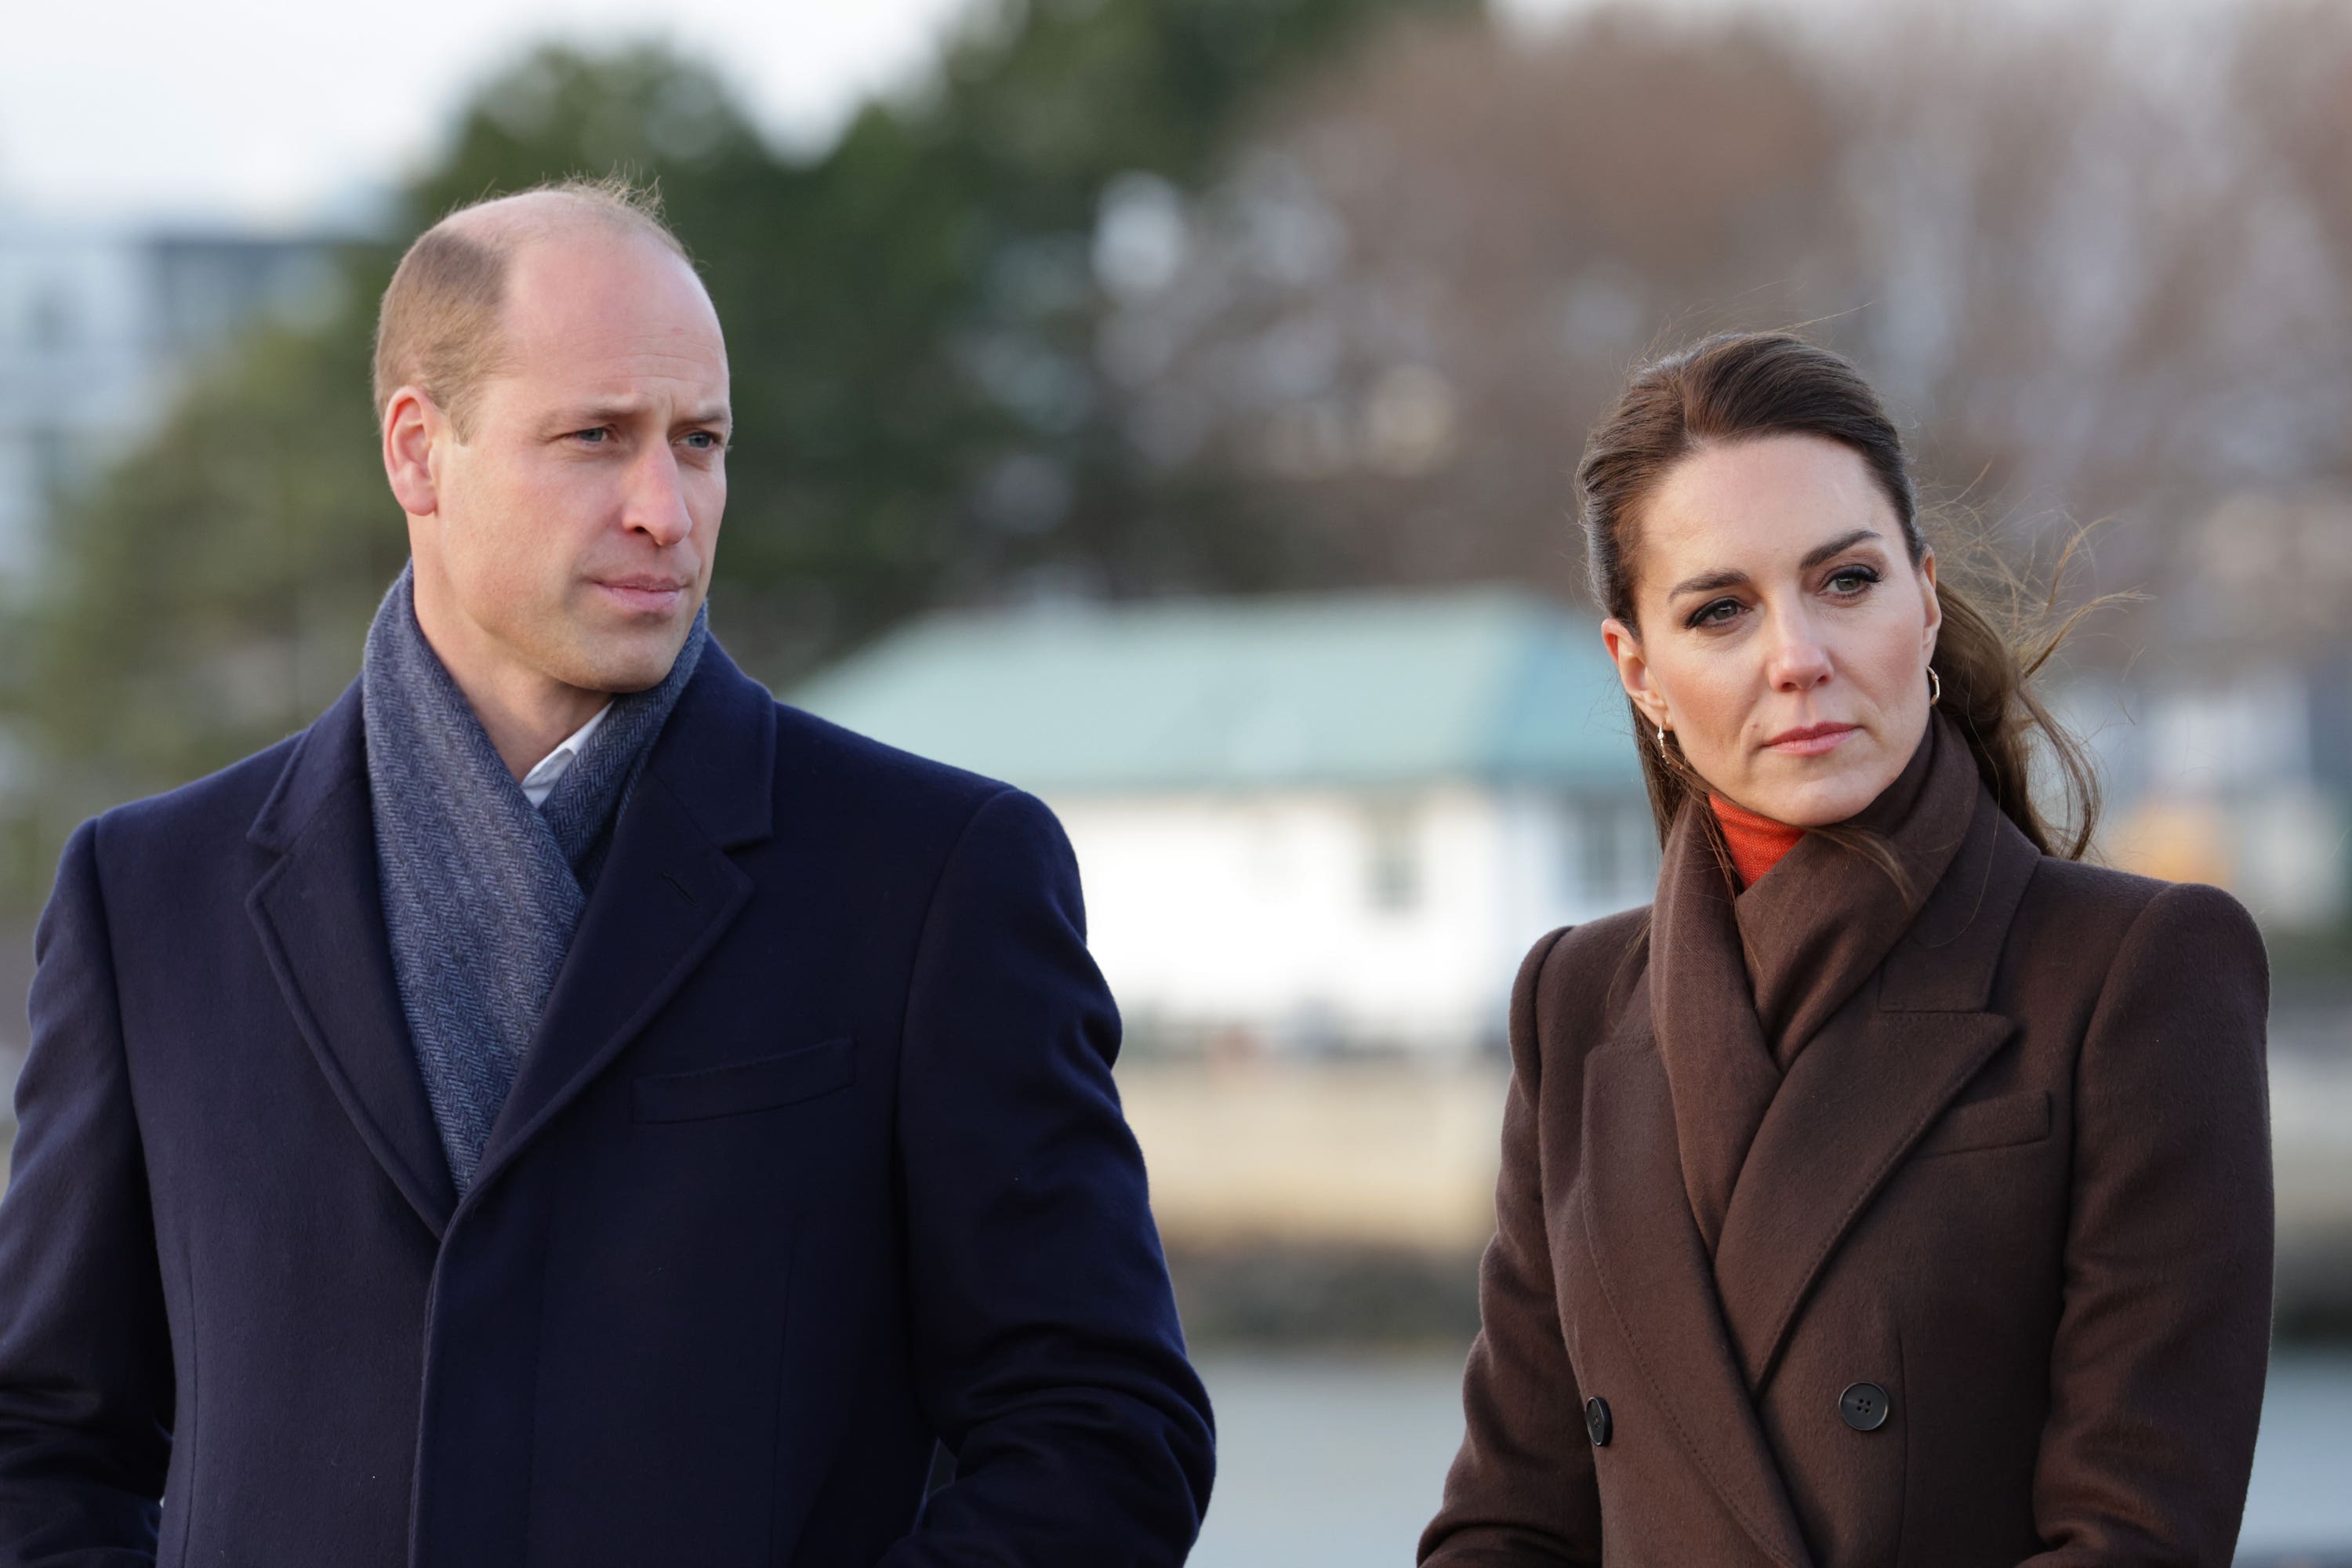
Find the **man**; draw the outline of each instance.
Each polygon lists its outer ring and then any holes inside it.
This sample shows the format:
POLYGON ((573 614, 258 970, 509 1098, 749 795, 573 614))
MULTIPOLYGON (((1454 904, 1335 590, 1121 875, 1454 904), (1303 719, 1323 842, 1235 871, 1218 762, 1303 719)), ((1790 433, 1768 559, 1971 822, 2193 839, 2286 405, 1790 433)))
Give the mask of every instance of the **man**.
POLYGON ((1111 1085, 1118 1017, 1085 949, 1076 866, 1051 815, 1017 791, 883 748, 772 701, 708 636, 703 609, 724 502, 729 375, 719 321, 693 268, 647 204, 622 188, 571 184, 462 210, 417 241, 384 296, 375 368, 384 461, 413 551, 367 638, 362 679, 309 730, 207 780, 107 814, 72 837, 39 931, 13 1185, 0 1209, 0 1563, 820 1565, 1179 1564, 1197 1530, 1213 1468, 1207 1401, 1187 1364, 1135 1149, 1111 1085), (923 1498, 936 1443, 954 1457, 952 1483, 923 1498))

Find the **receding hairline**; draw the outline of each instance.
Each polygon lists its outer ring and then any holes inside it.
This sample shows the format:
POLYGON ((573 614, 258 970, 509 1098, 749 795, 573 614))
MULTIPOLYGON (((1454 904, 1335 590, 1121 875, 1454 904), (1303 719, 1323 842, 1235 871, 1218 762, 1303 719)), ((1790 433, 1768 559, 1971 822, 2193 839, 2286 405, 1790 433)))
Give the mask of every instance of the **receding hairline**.
POLYGON ((481 244, 509 258, 527 246, 585 231, 649 237, 681 258, 691 261, 683 245, 658 215, 658 207, 649 197, 602 184, 560 184, 487 199, 454 210, 441 218, 418 242, 438 231, 481 244))
POLYGON ((421 385, 463 433, 479 384, 504 363, 501 317, 515 258, 531 247, 586 236, 651 241, 695 271, 692 257, 661 216, 658 191, 616 180, 569 180, 482 200, 451 211, 418 236, 404 254, 381 301, 373 363, 374 409, 380 423, 393 395, 402 385, 421 385))

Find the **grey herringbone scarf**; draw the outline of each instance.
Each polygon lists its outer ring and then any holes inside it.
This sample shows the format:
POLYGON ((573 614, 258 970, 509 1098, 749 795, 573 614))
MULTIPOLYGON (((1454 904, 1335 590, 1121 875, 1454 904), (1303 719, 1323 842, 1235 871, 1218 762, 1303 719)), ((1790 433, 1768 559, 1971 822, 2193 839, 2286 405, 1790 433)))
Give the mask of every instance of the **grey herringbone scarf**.
POLYGON ((415 622, 411 572, 405 568, 383 602, 366 639, 362 679, 365 742, 382 900, 398 990, 429 1100, 457 1191, 464 1194, 551 993, 618 816, 656 737, 692 674, 707 639, 707 610, 698 616, 670 672, 656 687, 620 697, 540 808, 534 809, 415 622))

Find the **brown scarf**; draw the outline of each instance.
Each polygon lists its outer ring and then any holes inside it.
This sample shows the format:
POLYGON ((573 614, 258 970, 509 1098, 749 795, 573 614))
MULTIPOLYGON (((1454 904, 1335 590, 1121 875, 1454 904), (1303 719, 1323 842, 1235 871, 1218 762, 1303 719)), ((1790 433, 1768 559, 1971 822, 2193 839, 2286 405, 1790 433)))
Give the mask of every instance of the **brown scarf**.
POLYGON ((1966 833, 1981 790, 1971 755, 1949 721, 1932 709, 1925 734, 1900 775, 1844 826, 1879 835, 1910 881, 1911 904, 1877 863, 1819 833, 1809 833, 1755 886, 1738 895, 1704 825, 1707 803, 1696 795, 1685 803, 1665 847, 1652 927, 1649 969, 1653 1019, 1672 1095, 1683 1171, 1690 1206, 1710 1254, 1717 1245, 1739 1168, 1789 1066, 1821 1026, 1869 979, 1911 924, 1913 913, 1949 865, 1966 833))

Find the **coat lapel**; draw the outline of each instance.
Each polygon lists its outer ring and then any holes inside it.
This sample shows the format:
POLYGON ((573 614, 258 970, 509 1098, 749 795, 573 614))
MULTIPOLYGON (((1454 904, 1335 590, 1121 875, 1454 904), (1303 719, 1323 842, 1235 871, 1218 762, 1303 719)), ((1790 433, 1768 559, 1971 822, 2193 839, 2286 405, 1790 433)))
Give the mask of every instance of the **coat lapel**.
POLYGON ((767 690, 741 674, 714 642, 705 651, 614 827, 611 847, 530 1047, 489 1137, 468 1198, 487 1188, 537 1133, 642 1030, 707 955, 749 899, 753 882, 726 851, 769 837, 774 775, 774 709, 767 690))
POLYGON ((1675 1112, 1665 1070, 1653 1041, 1633 1040, 1597 1048, 1585 1062, 1580 1211, 1594 1271, 1614 1323, 1632 1351, 1651 1397, 1670 1415, 1674 1435, 1721 1501, 1769 1560, 1784 1568, 1810 1568, 1811 1556, 1727 1341, 1706 1252, 1687 1203, 1677 1152, 1675 1112))
POLYGON ((438 1237, 457 1204, 455 1189, 415 1061, 395 983, 382 911, 357 682, 305 734, 248 835, 254 842, 280 855, 247 898, 248 913, 294 1020, 341 1105, 371 1152, 430 1230, 438 1237))
POLYGON ((1684 811, 1665 846, 1654 912, 1648 974, 1650 1003, 1659 1056, 1670 1087, 1682 1183, 1703 1243, 1710 1255, 1719 1244, 1727 1208, 1753 1139, 1781 1086, 1782 1074, 1757 1016, 1734 923, 1732 889, 1706 834, 1705 807, 1684 811))
POLYGON ((2040 856, 1987 794, 1980 793, 1963 844, 1913 925, 1870 984, 1856 994, 1794 1061, 1755 1137, 1732 1196, 1715 1260, 1714 1278, 1746 1388, 1759 1393, 1766 1385, 1810 1289, 1861 1215, 1927 1130, 2015 1031, 2013 1020, 1983 1010, 2011 917, 2040 856))

